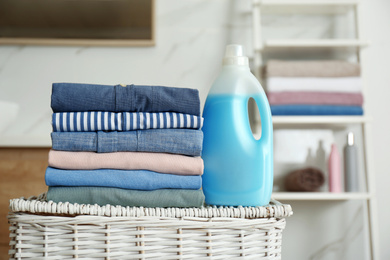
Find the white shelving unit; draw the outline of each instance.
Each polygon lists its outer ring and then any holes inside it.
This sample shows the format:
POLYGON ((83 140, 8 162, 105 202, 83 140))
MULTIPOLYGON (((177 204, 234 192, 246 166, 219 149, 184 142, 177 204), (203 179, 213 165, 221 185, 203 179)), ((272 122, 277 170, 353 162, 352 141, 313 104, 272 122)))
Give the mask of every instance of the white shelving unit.
POLYGON ((330 47, 334 48, 351 47, 364 47, 368 45, 368 42, 360 40, 352 39, 325 39, 321 40, 313 39, 301 39, 297 40, 287 39, 273 39, 267 40, 263 43, 264 48, 284 48, 293 47, 298 48, 296 47, 307 48, 307 47, 314 48, 323 48, 330 47))
POLYGON ((315 116, 317 117, 309 116, 274 116, 273 119, 273 123, 275 126, 290 125, 314 125, 318 124, 325 125, 339 125, 360 124, 365 123, 371 121, 365 116, 315 116))
MULTIPOLYGON (((263 65, 263 53, 271 49, 274 51, 296 50, 321 49, 344 51, 352 51, 356 56, 356 61, 360 63, 360 50, 368 45, 367 41, 360 39, 360 1, 356 0, 253 0, 252 12, 253 24, 253 47, 254 51, 253 64, 254 75, 261 81, 262 80, 261 69, 263 65), (266 39, 262 33, 262 25, 261 18, 263 14, 287 14, 299 12, 305 14, 317 13, 322 14, 338 14, 353 9, 354 22, 356 34, 354 39, 266 39)), ((364 173, 365 189, 363 192, 354 193, 344 192, 340 193, 318 192, 274 192, 272 198, 283 201, 337 201, 360 200, 367 203, 367 213, 370 247, 370 253, 371 259, 380 259, 377 226, 377 218, 373 168, 371 163, 370 118, 365 115, 364 116, 273 116, 273 124, 275 129, 280 129, 292 127, 297 128, 313 127, 326 128, 338 128, 347 127, 351 125, 358 126, 361 130, 363 142, 364 169, 362 169, 364 173)), ((367 97, 367 89, 363 87, 363 95, 367 97)), ((364 107, 365 114, 367 114, 367 109, 364 107)))
POLYGON ((342 6, 346 7, 359 4, 359 1, 355 0, 258 0, 257 3, 261 3, 264 7, 271 6, 309 6, 307 5, 314 6, 319 6, 322 8, 328 6, 338 6, 338 7, 342 6))
POLYGON ((273 194, 273 198, 277 200, 299 200, 303 201, 316 200, 360 200, 371 199, 372 195, 368 193, 363 192, 355 193, 344 193, 346 192, 341 193, 319 192, 276 192, 274 193, 273 194))

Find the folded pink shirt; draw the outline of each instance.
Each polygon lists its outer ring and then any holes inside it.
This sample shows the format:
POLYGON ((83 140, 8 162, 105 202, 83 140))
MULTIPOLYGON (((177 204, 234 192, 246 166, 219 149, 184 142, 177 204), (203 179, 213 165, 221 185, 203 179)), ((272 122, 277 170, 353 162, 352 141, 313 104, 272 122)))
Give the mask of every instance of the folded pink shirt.
POLYGON ((50 167, 62 169, 77 170, 111 169, 132 170, 148 170, 163 173, 183 175, 202 175, 204 168, 203 160, 199 157, 193 157, 176 154, 139 152, 121 152, 105 153, 83 152, 72 152, 66 151, 50 150, 48 162, 50 167))
POLYGON ((278 92, 268 92, 267 95, 270 105, 297 104, 312 104, 335 105, 350 105, 363 106, 363 97, 362 93, 358 92, 354 93, 330 92, 324 92, 294 91, 282 91, 278 92))

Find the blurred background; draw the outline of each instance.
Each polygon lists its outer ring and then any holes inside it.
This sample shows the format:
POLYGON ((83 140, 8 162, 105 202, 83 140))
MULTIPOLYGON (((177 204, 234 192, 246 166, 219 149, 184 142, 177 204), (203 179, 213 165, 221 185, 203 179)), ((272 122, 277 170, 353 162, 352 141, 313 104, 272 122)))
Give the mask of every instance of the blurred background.
POLYGON ((202 108, 212 84, 220 69, 225 46, 233 43, 243 45, 250 60, 252 71, 259 79, 266 90, 268 82, 264 70, 270 60, 343 60, 360 65, 361 72, 359 76, 363 84, 364 116, 348 123, 349 117, 331 118, 312 125, 316 120, 302 122, 296 117, 287 120, 274 118, 275 199, 292 205, 294 215, 287 219, 287 226, 283 234, 282 259, 372 259, 390 259, 390 251, 386 244, 390 239, 390 209, 384 206, 389 196, 388 152, 385 148, 390 146, 390 127, 386 105, 390 96, 390 74, 386 71, 390 64, 389 0, 338 1, 314 0, 306 7, 309 1, 295 0, 254 1, 250 0, 197 0, 113 1, 91 0, 81 2, 64 0, 56 2, 39 0, 33 5, 27 1, 0 1, 0 259, 8 259, 8 224, 6 219, 9 199, 37 195, 47 190, 44 179, 48 152, 51 145, 51 110, 50 106, 51 84, 55 82, 70 82, 114 85, 119 84, 159 85, 199 89, 202 108), (361 188, 356 197, 343 194, 335 198, 328 194, 328 181, 314 194, 308 193, 300 197, 289 195, 283 187, 284 178, 293 170, 309 166, 319 167, 327 180, 326 164, 332 142, 336 143, 341 154, 346 141, 346 133, 354 131, 358 152, 359 177, 361 188), (360 128, 360 122, 369 123, 367 128, 360 128), (327 196, 317 197, 319 192, 327 196))

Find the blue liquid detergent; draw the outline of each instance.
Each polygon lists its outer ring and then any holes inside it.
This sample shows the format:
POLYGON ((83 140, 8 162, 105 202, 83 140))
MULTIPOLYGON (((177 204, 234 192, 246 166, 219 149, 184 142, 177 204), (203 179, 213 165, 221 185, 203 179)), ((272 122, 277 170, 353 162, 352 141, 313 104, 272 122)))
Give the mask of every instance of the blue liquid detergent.
POLYGON ((273 147, 272 122, 269 104, 263 89, 258 81, 250 72, 248 67, 229 65, 224 66, 220 75, 215 82, 207 98, 203 112, 204 121, 202 129, 204 133, 203 152, 202 157, 204 161, 203 188, 207 204, 233 206, 262 206, 268 204, 272 193, 273 179, 273 147), (248 102, 251 97, 255 100, 259 108, 262 127, 261 139, 256 140, 253 135, 250 126, 248 112, 248 102), (234 93, 226 93, 226 89, 234 93))

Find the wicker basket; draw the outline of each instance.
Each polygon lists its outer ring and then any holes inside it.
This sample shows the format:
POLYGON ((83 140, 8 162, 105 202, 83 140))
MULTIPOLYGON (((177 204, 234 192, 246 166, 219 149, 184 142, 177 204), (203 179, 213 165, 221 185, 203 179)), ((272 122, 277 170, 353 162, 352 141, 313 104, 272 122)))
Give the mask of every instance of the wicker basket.
POLYGON ((265 207, 215 207, 193 208, 154 208, 87 205, 47 202, 44 194, 37 197, 14 199, 10 201, 10 212, 8 217, 10 226, 10 248, 9 253, 10 259, 39 258, 58 259, 74 258, 105 259, 225 259, 243 257, 247 259, 281 259, 282 232, 285 226, 285 218, 293 214, 290 205, 284 205, 274 201, 265 207))

